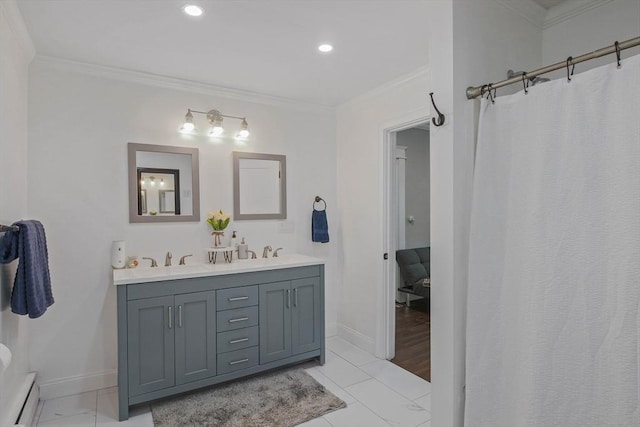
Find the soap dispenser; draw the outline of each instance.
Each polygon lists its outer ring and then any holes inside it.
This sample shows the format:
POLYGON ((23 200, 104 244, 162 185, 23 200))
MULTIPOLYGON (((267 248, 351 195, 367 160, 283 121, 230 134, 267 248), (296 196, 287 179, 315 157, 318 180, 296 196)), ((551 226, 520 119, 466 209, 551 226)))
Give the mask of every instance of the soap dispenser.
POLYGON ((238 259, 248 259, 248 246, 245 242, 245 238, 243 237, 241 242, 238 246, 238 259))

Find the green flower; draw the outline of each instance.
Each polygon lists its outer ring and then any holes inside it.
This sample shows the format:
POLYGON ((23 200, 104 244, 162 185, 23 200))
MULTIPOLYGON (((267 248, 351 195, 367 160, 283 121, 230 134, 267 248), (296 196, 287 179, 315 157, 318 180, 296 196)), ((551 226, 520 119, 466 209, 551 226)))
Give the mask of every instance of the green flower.
POLYGON ((229 225, 230 221, 230 216, 226 213, 221 210, 217 211, 212 211, 208 213, 207 222, 210 224, 214 231, 221 231, 225 229, 229 225))

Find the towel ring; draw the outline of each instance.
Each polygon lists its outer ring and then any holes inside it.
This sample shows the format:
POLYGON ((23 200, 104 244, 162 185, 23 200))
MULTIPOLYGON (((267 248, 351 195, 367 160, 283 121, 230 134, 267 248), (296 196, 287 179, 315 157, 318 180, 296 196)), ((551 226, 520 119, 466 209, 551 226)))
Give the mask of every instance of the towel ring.
POLYGON ((316 210, 315 208, 315 204, 318 203, 322 202, 324 204, 324 208, 321 210, 326 210, 327 205, 325 200, 323 199, 319 196, 315 196, 314 202, 313 205, 313 209, 316 210))

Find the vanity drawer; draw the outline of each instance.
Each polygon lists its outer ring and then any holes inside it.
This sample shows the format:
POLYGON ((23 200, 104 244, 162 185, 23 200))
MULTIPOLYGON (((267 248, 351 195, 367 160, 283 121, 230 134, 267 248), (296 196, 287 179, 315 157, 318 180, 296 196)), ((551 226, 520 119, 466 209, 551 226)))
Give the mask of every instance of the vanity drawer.
POLYGON ((218 354, 250 347, 257 346, 259 342, 259 333, 258 326, 246 328, 218 333, 217 336, 217 352, 218 354))
POLYGON ((216 294, 217 307, 217 311, 227 310, 232 309, 251 306, 258 304, 258 285, 253 286, 248 286, 218 290, 216 294))
POLYGON ((239 329, 258 325, 258 306, 251 306, 253 307, 248 307, 236 309, 217 312, 217 332, 221 332, 239 329))
POLYGON ((257 346, 234 351, 218 355, 217 358, 217 374, 220 375, 256 366, 258 365, 259 355, 259 347, 257 346))

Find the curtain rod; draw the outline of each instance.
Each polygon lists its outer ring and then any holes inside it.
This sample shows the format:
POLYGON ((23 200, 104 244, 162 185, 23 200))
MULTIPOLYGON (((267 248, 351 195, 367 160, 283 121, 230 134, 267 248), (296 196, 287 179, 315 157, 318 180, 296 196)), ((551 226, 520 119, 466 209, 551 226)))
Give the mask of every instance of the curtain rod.
POLYGON ((528 72, 521 76, 521 75, 504 80, 497 83, 487 84, 480 86, 466 88, 467 99, 473 99, 483 95, 491 85, 491 89, 495 89, 516 83, 521 83, 525 77, 531 79, 539 75, 544 74, 576 64, 617 52, 640 45, 640 37, 636 37, 622 42, 616 42, 614 45, 603 48, 597 50, 574 58, 570 57, 564 61, 528 72))

